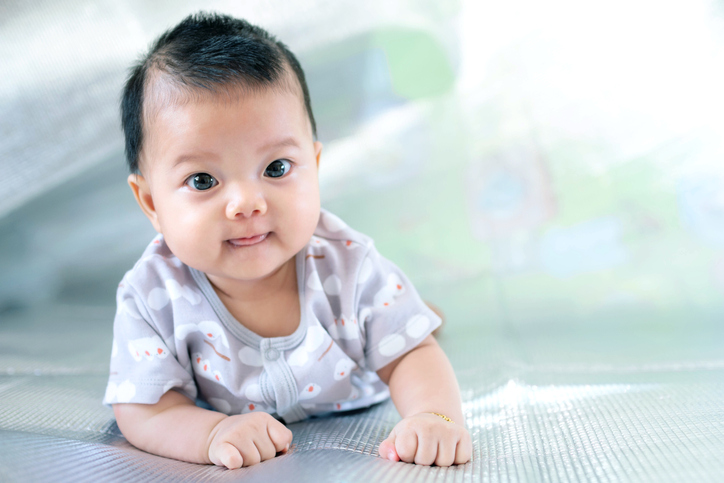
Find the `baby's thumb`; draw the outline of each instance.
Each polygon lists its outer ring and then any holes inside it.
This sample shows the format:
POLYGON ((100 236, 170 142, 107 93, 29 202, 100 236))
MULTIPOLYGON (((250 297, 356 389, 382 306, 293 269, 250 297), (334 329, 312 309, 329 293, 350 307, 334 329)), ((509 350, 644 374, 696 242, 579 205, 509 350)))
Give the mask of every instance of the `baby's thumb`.
POLYGON ((218 466, 224 466, 230 469, 236 469, 242 467, 243 463, 243 458, 237 448, 228 442, 224 442, 209 453, 210 459, 212 463, 218 466))
POLYGON ((395 448, 395 439, 396 437, 394 431, 389 435, 387 439, 380 443, 379 450, 379 455, 384 458, 396 462, 400 460, 395 448))

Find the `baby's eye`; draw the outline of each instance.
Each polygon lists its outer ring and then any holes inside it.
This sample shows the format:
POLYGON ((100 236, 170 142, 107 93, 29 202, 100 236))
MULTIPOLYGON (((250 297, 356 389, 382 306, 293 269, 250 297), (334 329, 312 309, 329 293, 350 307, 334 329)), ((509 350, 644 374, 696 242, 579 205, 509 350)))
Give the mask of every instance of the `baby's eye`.
POLYGON ((291 167, 291 163, 286 160, 281 159, 274 161, 268 165, 265 171, 266 176, 274 178, 278 178, 284 176, 288 172, 291 167))
POLYGON ((207 190, 218 184, 217 180, 210 175, 206 173, 198 173, 193 175, 187 180, 186 184, 195 189, 200 191, 207 190))

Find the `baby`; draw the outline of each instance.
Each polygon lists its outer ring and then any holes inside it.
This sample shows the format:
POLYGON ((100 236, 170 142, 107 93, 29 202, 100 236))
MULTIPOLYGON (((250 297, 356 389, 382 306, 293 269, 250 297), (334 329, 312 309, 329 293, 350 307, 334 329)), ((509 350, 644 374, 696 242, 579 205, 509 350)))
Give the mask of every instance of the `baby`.
POLYGON ((133 70, 122 95, 122 117, 130 174, 128 182, 139 205, 159 234, 118 286, 110 378, 103 403, 112 405, 119 427, 129 442, 144 451, 181 460, 237 468, 265 461, 289 450, 293 435, 285 425, 311 416, 367 407, 391 397, 402 418, 379 447, 381 457, 424 465, 448 466, 470 461, 473 444, 464 423, 458 386, 451 365, 431 334, 441 319, 424 304, 403 272, 377 252, 371 240, 320 207, 318 176, 321 151, 303 71, 293 53, 267 32, 244 21, 216 14, 192 15, 161 36, 133 70))

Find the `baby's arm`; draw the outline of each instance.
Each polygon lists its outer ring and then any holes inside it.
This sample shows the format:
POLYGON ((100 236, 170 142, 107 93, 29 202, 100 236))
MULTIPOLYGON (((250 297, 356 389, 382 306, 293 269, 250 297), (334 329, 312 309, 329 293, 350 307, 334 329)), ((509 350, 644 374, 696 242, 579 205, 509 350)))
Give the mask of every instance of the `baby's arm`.
POLYGON ((447 466, 469 462, 472 452, 472 442, 464 423, 460 394, 455 374, 446 356, 433 337, 428 335, 417 347, 378 371, 380 378, 389 385, 392 400, 403 419, 393 429, 387 439, 380 444, 379 453, 385 458, 424 465, 447 466), (444 414, 455 422, 449 422, 432 413, 444 414))
POLYGON ((232 416, 197 407, 189 398, 171 389, 155 404, 113 404, 118 425, 124 435, 134 446, 151 453, 193 463, 214 464, 232 469, 255 464, 274 457, 279 452, 285 452, 292 440, 292 432, 268 413, 258 412, 232 416))

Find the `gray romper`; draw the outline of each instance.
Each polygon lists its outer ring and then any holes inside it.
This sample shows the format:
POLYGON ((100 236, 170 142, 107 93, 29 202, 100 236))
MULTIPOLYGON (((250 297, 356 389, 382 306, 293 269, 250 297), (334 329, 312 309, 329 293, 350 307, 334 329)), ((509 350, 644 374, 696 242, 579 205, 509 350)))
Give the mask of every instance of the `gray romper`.
POLYGON ((196 401, 197 397, 223 413, 234 414, 262 411, 278 415, 288 422, 300 421, 310 415, 368 407, 389 397, 389 390, 375 372, 415 347, 441 323, 440 318, 424 304, 410 282, 397 267, 377 252, 370 238, 350 228, 336 216, 323 210, 312 240, 295 257, 301 314, 299 326, 293 334, 283 337, 263 338, 237 322, 220 300, 204 274, 184 264, 172 254, 160 234, 151 242, 134 268, 126 273, 118 288, 110 373, 104 404, 127 403, 155 404, 166 391, 173 389, 196 401))

